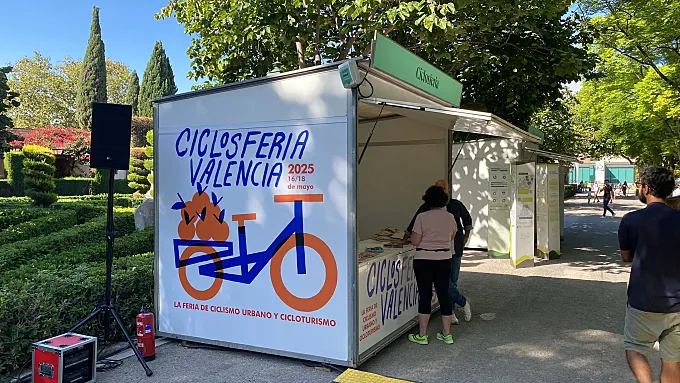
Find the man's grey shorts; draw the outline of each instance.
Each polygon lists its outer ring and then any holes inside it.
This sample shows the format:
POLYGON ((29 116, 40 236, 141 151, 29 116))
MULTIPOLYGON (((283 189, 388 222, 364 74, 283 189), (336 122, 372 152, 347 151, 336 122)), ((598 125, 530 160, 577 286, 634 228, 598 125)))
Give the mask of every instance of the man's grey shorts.
POLYGON ((641 311, 629 306, 628 306, 625 320, 624 337, 624 342, 625 350, 632 351, 647 355, 653 351, 653 347, 656 341, 659 341, 659 349, 662 360, 670 362, 680 362, 680 313, 656 313, 641 311))

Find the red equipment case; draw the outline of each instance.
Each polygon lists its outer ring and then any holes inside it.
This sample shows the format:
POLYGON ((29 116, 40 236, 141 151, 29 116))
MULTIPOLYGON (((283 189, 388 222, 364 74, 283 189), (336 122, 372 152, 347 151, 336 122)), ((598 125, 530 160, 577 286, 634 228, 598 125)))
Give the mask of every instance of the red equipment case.
POLYGON ((151 361, 155 359, 155 326, 153 313, 148 313, 144 307, 136 317, 137 350, 146 362, 151 361))
POLYGON ((32 374, 34 383, 81 383, 96 382, 97 338, 73 333, 67 333, 38 342, 33 344, 33 359, 32 374))

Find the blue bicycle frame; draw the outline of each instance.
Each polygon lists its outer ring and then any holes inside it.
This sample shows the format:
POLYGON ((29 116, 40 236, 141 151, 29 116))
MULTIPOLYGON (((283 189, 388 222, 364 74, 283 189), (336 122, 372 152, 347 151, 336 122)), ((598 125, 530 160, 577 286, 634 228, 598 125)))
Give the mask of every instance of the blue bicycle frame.
POLYGON ((294 202, 294 217, 269 246, 266 250, 248 255, 245 225, 245 220, 238 227, 238 233, 239 255, 232 258, 233 252, 232 242, 196 241, 174 240, 176 252, 176 268, 183 267, 194 264, 212 261, 199 266, 199 275, 247 284, 251 283, 267 265, 281 247, 291 236, 295 235, 297 260, 297 274, 306 274, 306 263, 304 245, 303 213, 302 208, 303 201, 297 200, 294 202), (227 249, 210 254, 203 254, 180 262, 178 246, 200 246, 223 247, 227 249), (240 274, 225 272, 224 270, 240 265, 240 274), (253 264, 252 268, 248 267, 253 264))

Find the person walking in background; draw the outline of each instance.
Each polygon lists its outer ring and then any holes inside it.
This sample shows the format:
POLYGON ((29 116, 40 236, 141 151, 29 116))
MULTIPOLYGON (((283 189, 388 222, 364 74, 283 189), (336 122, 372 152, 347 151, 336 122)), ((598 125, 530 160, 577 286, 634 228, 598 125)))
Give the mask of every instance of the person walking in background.
POLYGON ((411 243, 416 247, 413 264, 419 295, 418 311, 419 315, 419 333, 409 335, 408 339, 413 342, 424 345, 428 344, 428 338, 427 330, 431 313, 431 291, 433 283, 439 300, 442 323, 442 331, 437 334, 437 339, 449 344, 453 344, 453 337, 450 332, 453 311, 448 291, 449 280, 451 271, 451 244, 457 231, 457 226, 453 215, 448 212, 446 208, 450 198, 441 186, 431 186, 425 193, 423 200, 430 209, 417 215, 410 236, 411 243))
POLYGON ((671 196, 674 197, 680 197, 680 178, 677 178, 675 182, 676 183, 676 187, 673 192, 671 196))
POLYGON ((604 210, 603 213, 603 217, 605 217, 608 211, 614 216, 616 215, 609 205, 614 199, 614 192, 612 187, 608 180, 605 180, 603 189, 603 206, 604 210))
POLYGON ((593 190, 594 192, 594 201, 595 203, 599 203, 600 202, 599 195, 600 190, 599 186, 596 181, 594 184, 593 190))
POLYGON ((623 185, 621 186, 621 190, 624 197, 628 196, 627 195, 627 191, 628 187, 627 181, 624 181, 623 185))
POLYGON ((664 199, 673 192, 674 183, 671 171, 658 166, 651 166, 642 171, 637 185, 639 199, 647 207, 627 214, 622 218, 618 232, 621 258, 625 262, 632 262, 627 295, 628 299, 624 330, 624 344, 628 363, 637 380, 642 383, 652 383, 651 368, 646 355, 652 353, 654 344, 658 341, 662 365, 660 381, 664 383, 680 383, 680 213, 665 204, 664 199))
MULTIPOLYGON (((465 321, 469 322, 472 318, 472 313, 469 301, 458 289, 458 282, 464 248, 468 241, 472 228, 472 219, 468 210, 459 200, 451 198, 447 205, 447 211, 454 216, 457 227, 457 231, 454 239, 452 263, 449 285, 449 293, 454 309, 457 305, 463 312, 465 321)), ((425 202, 418 209, 405 232, 405 238, 410 237, 417 215, 430 209, 425 202)), ((450 191, 448 181, 441 179, 435 182, 435 186, 441 186, 450 197, 450 191)), ((452 315, 452 324, 458 325, 459 321, 454 312, 452 315)))

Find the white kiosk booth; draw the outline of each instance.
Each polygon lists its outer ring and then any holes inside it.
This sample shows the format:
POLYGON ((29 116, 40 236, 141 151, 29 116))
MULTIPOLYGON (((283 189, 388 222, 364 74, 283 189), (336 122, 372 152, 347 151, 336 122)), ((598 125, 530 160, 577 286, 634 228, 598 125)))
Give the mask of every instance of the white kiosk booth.
POLYGON ((535 137, 493 115, 459 109, 461 84, 382 36, 376 37, 371 61, 358 61, 362 82, 359 88, 344 88, 336 63, 163 98, 154 102, 154 151, 156 222, 155 304, 158 331, 161 336, 354 367, 359 365, 416 324, 418 295, 412 266, 413 247, 398 240, 420 204, 422 194, 435 180, 450 177, 453 131, 461 131, 499 138, 538 141, 535 137))
POLYGON ((531 135, 521 138, 486 138, 452 144, 452 152, 457 159, 452 170, 452 197, 461 201, 469 210, 473 218, 473 229, 467 247, 487 250, 490 258, 511 258, 514 266, 519 267, 532 266, 534 255, 547 259, 559 258, 564 218, 564 167, 547 161, 572 162, 575 158, 538 149, 539 137, 531 135), (521 171, 523 178, 512 176, 521 171))

